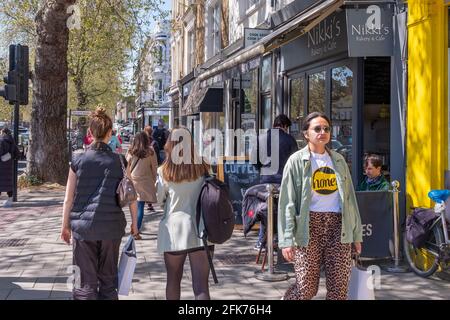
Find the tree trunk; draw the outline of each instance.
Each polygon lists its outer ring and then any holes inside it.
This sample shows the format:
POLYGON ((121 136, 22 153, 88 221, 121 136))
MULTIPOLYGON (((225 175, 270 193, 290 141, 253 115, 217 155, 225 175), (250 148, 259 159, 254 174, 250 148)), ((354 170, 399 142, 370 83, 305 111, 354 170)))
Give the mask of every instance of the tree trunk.
POLYGON ((36 17, 37 42, 36 47, 35 70, 33 77, 33 94, 31 128, 30 159, 27 170, 31 174, 46 182, 54 182, 65 185, 67 180, 69 162, 66 125, 67 105, 67 55, 69 36, 69 31, 66 24, 68 17, 67 8, 77 0, 48 0, 43 5, 36 17))

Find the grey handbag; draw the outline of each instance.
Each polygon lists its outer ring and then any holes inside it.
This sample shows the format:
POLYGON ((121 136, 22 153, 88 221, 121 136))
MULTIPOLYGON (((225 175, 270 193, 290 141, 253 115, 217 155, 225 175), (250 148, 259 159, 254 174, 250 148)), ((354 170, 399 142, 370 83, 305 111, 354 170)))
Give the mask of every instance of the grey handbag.
MULTIPOLYGON (((137 193, 135 189, 134 185, 132 181, 129 177, 126 169, 121 155, 119 155, 119 160, 120 158, 121 165, 123 172, 123 177, 121 181, 118 186, 116 193, 117 193, 118 202, 120 207, 124 207, 130 203, 137 200, 137 193)), ((131 170, 130 175, 135 166, 137 165, 139 158, 131 170)))

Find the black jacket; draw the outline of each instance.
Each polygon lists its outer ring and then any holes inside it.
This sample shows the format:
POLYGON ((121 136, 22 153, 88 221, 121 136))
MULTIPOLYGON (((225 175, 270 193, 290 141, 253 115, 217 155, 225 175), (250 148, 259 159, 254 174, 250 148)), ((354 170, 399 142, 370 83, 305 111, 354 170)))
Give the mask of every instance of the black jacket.
POLYGON ((122 238, 125 232, 126 220, 123 212, 117 201, 116 190, 123 176, 119 155, 112 152, 111 148, 105 143, 100 142, 92 144, 90 148, 85 153, 79 154, 72 160, 71 168, 77 174, 77 183, 73 207, 71 211, 70 218, 71 228, 75 239, 80 240, 105 240, 118 239, 122 238))
POLYGON ((2 156, 9 152, 11 155, 11 159, 4 162, 0 160, 0 192, 9 192, 13 191, 13 174, 14 166, 13 160, 17 158, 19 154, 19 151, 16 145, 12 136, 10 135, 0 135, 0 156, 2 156))
POLYGON ((282 179, 284 166, 291 155, 297 151, 298 151, 298 146, 296 140, 292 136, 281 129, 275 129, 277 128, 268 130, 266 134, 262 134, 259 138, 259 148, 262 149, 260 153, 261 172, 260 183, 271 183, 280 184, 282 179), (278 132, 279 136, 278 144, 275 148, 278 153, 278 167, 271 169, 272 160, 271 157, 271 136, 273 132, 278 132), (264 155, 266 155, 270 158, 265 159, 264 155))
POLYGON ((153 131, 152 138, 158 143, 159 149, 160 150, 164 150, 164 147, 166 143, 168 136, 168 130, 164 128, 157 128, 153 131))

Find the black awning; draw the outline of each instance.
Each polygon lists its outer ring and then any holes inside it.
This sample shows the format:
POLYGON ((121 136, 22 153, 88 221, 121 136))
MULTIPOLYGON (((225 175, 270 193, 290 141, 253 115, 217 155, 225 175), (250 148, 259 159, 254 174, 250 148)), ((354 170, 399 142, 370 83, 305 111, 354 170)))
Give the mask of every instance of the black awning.
POLYGON ((195 114, 201 112, 223 112, 223 88, 218 88, 206 87, 202 88, 197 78, 193 85, 190 93, 182 109, 182 115, 186 115, 195 114))
POLYGON ((200 112, 223 112, 223 89, 221 88, 208 88, 206 92, 206 94, 200 104, 200 112))

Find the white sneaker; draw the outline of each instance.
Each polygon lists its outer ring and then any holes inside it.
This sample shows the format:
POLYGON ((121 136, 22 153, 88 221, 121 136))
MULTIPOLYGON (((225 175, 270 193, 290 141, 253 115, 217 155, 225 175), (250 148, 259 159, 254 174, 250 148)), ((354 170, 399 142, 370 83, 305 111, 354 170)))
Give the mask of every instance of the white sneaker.
POLYGON ((12 198, 8 198, 4 203, 3 206, 4 208, 8 208, 12 207, 12 198))

